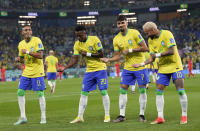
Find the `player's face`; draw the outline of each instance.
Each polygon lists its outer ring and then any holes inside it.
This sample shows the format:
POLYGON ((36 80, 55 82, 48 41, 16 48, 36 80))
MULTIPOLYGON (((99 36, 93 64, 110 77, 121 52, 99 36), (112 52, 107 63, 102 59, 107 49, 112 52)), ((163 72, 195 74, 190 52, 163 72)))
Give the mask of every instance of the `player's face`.
POLYGON ((32 35, 32 30, 30 26, 25 26, 22 30, 22 35, 26 38, 30 38, 32 35))
POLYGON ((120 31, 123 32, 127 29, 128 23, 125 19, 124 21, 117 21, 117 26, 120 31))
POLYGON ((152 38, 156 37, 156 31, 153 29, 147 29, 149 30, 145 29, 144 28, 144 32, 149 38, 154 39, 152 38))
POLYGON ((86 31, 77 31, 75 32, 76 36, 80 42, 82 42, 86 41, 87 38, 86 31))

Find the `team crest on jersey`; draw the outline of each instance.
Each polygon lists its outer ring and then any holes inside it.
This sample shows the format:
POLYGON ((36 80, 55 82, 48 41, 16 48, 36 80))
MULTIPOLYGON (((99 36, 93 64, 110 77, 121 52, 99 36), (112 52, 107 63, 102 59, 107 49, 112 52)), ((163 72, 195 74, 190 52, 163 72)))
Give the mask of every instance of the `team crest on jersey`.
POLYGON ((31 47, 30 50, 32 53, 34 51, 34 47, 31 47))
POLYGON ((130 40, 128 40, 129 45, 132 45, 132 41, 130 40))
POLYGON ((175 42, 173 38, 170 38, 170 43, 175 43, 175 42))
POLYGON ((162 46, 165 46, 165 44, 163 40, 161 43, 162 46))
POLYGON ((89 50, 92 51, 93 49, 93 47, 91 46, 89 46, 89 50))
POLYGON ((42 44, 40 42, 38 45, 38 48, 43 48, 42 44))
POLYGON ((100 42, 96 45, 98 45, 98 47, 102 47, 102 46, 100 42))

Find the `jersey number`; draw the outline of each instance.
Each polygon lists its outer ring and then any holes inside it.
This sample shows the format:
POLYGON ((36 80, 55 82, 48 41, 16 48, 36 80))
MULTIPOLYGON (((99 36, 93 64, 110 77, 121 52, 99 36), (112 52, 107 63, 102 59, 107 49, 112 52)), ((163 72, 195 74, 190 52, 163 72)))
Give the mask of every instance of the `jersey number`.
POLYGON ((101 79, 101 85, 107 84, 106 83, 106 79, 101 79))

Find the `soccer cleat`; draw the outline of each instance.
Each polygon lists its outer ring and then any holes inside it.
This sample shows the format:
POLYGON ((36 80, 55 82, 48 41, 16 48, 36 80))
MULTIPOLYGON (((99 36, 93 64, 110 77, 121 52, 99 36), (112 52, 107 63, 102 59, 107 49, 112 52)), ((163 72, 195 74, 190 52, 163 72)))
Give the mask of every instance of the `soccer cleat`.
POLYGON ((27 118, 19 118, 19 120, 15 123, 14 124, 14 125, 18 125, 27 123, 27 118))
POLYGON ((144 116, 145 115, 139 115, 140 122, 146 122, 146 120, 144 116))
POLYGON ((114 120, 112 121, 115 123, 122 122, 126 120, 125 116, 120 115, 114 120))
POLYGON ((187 116, 182 116, 181 119, 180 124, 187 124, 187 116))
POLYGON ((105 115, 104 120, 105 123, 110 122, 110 116, 106 116, 105 115))
POLYGON ((40 124, 46 124, 46 118, 41 118, 40 124))
POLYGON ((84 122, 83 118, 77 117, 72 121, 69 123, 77 123, 84 122))
POLYGON ((55 86, 53 84, 51 88, 51 92, 53 95, 55 88, 55 86))
POLYGON ((165 122, 164 118, 159 117, 154 121, 149 124, 161 124, 165 122))

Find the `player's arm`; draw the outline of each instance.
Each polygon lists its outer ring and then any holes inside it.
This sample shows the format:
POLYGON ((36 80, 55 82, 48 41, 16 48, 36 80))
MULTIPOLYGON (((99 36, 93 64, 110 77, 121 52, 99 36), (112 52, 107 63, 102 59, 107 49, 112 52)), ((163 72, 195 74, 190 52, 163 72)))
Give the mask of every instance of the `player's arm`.
POLYGON ((160 58, 158 57, 167 56, 174 55, 174 46, 173 46, 169 48, 168 47, 168 51, 161 53, 152 54, 154 55, 154 57, 160 58))
POLYGON ((132 65, 135 69, 136 68, 150 64, 155 61, 155 57, 153 53, 152 55, 149 56, 151 57, 144 62, 139 64, 134 64, 132 65))
POLYGON ((83 56, 92 57, 99 58, 103 58, 103 49, 100 49, 100 51, 99 49, 97 53, 89 53, 84 51, 80 51, 80 54, 83 56))
POLYGON ((132 49, 132 52, 145 52, 149 51, 147 45, 146 47, 146 42, 144 40, 139 44, 140 46, 141 47, 134 49, 132 49))
POLYGON ((101 61, 106 63, 120 60, 120 52, 119 51, 115 51, 113 57, 111 58, 100 58, 101 61))
POLYGON ((73 55, 72 59, 70 60, 69 65, 68 63, 65 67, 64 65, 61 69, 57 70, 62 72, 63 70, 64 72, 64 70, 69 68, 76 64, 76 63, 78 60, 78 55, 73 55))
POLYGON ((43 51, 41 50, 37 52, 29 52, 28 50, 24 49, 23 49, 20 51, 24 54, 27 54, 34 57, 39 59, 43 59, 43 51))

